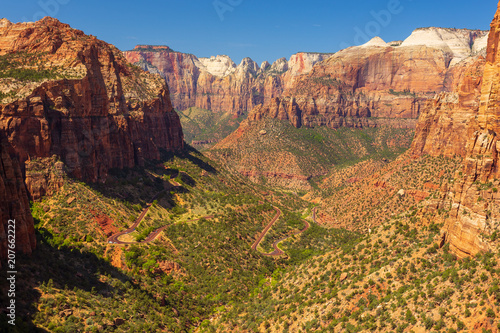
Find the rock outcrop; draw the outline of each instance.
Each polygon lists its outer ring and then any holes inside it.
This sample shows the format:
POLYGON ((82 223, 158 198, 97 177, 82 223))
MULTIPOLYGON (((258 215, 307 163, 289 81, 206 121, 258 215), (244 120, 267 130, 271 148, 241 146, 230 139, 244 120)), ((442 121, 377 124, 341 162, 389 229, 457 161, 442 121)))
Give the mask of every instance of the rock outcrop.
MULTIPOLYGON (((139 166, 147 159, 159 159, 162 150, 177 150, 183 148, 183 134, 178 116, 172 108, 168 88, 162 78, 145 72, 127 62, 122 53, 115 47, 51 18, 45 18, 37 22, 13 24, 5 20, 0 27, 0 95, 0 132, 10 149, 12 163, 6 165, 17 165, 26 178, 27 186, 33 199, 56 190, 60 180, 59 169, 76 178, 92 182, 105 181, 110 168, 121 168, 139 166), (50 170, 50 174, 39 174, 44 170, 50 170), (47 168, 37 166, 52 164, 47 168)), ((6 182, 15 182, 11 177, 16 172, 5 166, 6 182)), ((12 207, 1 207, 2 211, 14 218, 16 213, 12 207)), ((25 224, 31 224, 31 238, 33 222, 27 212, 25 224)), ((23 202, 28 200, 25 191, 18 190, 23 202)), ((20 243, 32 244, 29 240, 18 239, 20 243)))
POLYGON ((296 127, 326 126, 332 128, 344 126, 353 127, 376 127, 380 118, 417 119, 427 102, 433 99, 436 94, 456 91, 457 79, 471 61, 480 57, 483 41, 488 32, 466 30, 430 28, 417 30, 400 45, 392 43, 388 44, 378 37, 361 46, 348 48, 315 65, 310 72, 297 78, 290 84, 286 85, 281 96, 255 108, 250 114, 249 120, 258 120, 266 117, 287 120, 296 127))
POLYGON ((442 50, 444 52, 452 55, 451 66, 463 60, 486 49, 488 36, 488 32, 476 30, 442 28, 430 27, 416 29, 400 46, 415 46, 422 45, 442 50))
POLYGON ((452 69, 448 76, 452 82, 451 86, 455 87, 453 91, 440 93, 433 99, 428 101, 423 108, 416 128, 415 137, 412 143, 411 152, 413 156, 420 156, 426 154, 433 156, 458 156, 465 157, 468 129, 470 124, 475 118, 478 112, 481 93, 481 87, 485 58, 481 56, 463 61, 452 69))
POLYGON ((458 174, 454 189, 454 199, 451 212, 451 218, 447 220, 444 228, 447 240, 450 244, 450 248, 460 257, 476 254, 478 252, 490 250, 490 244, 491 237, 498 229, 500 222, 500 195, 497 189, 500 184, 500 170, 499 165, 500 143, 499 139, 500 131, 500 105, 499 101, 500 91, 500 5, 492 23, 487 46, 487 54, 481 90, 481 96, 479 109, 475 117, 470 121, 467 133, 466 155, 463 164, 462 175, 458 174))
POLYGON ((166 80, 170 89, 173 106, 177 109, 184 110, 190 107, 197 107, 218 112, 233 112, 234 116, 246 113, 256 106, 281 95, 284 89, 293 82, 296 76, 309 72, 315 64, 329 57, 331 54, 307 53, 299 53, 291 56, 290 61, 285 58, 278 59, 271 65, 266 61, 259 66, 249 58, 244 58, 238 66, 227 56, 215 56, 208 58, 198 58, 194 55, 171 51, 168 47, 155 49, 140 45, 133 50, 124 52, 128 61, 154 73, 160 73, 166 80))

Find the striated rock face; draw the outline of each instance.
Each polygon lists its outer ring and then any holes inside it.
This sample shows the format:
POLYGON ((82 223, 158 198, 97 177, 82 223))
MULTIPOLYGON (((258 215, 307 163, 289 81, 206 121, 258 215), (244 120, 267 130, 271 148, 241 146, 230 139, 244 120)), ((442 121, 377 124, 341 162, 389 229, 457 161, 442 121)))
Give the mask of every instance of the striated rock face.
MULTIPOLYGON (((428 40, 428 45, 424 45, 414 36, 408 39, 406 44, 397 42, 385 43, 381 38, 375 38, 364 45, 343 50, 316 64, 307 72, 284 81, 289 72, 280 76, 276 86, 283 86, 283 93, 254 108, 236 131, 212 148, 212 154, 218 156, 234 169, 254 180, 264 178, 282 186, 292 184, 296 187, 307 188, 307 178, 325 173, 329 170, 317 168, 313 171, 298 167, 277 163, 269 163, 266 158, 275 161, 279 155, 262 152, 257 143, 248 140, 249 136, 256 138, 254 129, 271 119, 287 122, 297 128, 372 128, 401 130, 411 134, 417 123, 417 118, 421 115, 417 137, 413 144, 413 155, 464 155, 464 150, 459 144, 465 144, 468 125, 479 105, 482 67, 485 61, 483 55, 473 53, 474 41, 478 42, 488 32, 452 29, 454 38, 444 36, 444 30, 432 29, 434 36, 428 40), (467 53, 462 47, 461 53, 451 48, 457 42, 470 43, 467 53)), ((384 142, 392 146, 397 146, 397 140, 384 142)), ((417 199, 421 200, 424 193, 413 193, 417 199)), ((287 160, 293 161, 295 156, 291 153, 287 160)), ((287 146, 280 142, 284 150, 287 146)))
POLYGON ((296 127, 326 126, 332 128, 338 128, 342 126, 358 127, 377 126, 370 118, 417 118, 424 103, 436 93, 445 90, 444 80, 449 61, 446 55, 440 51, 425 47, 398 48, 373 46, 352 48, 339 52, 327 60, 315 65, 311 72, 297 78, 290 88, 284 91, 283 95, 255 108, 249 115, 249 120, 258 120, 267 117, 288 120, 296 127))
POLYGON ((283 93, 279 98, 273 98, 251 111, 249 120, 258 120, 266 117, 287 120, 296 127, 326 126, 332 128, 347 127, 369 127, 378 126, 379 118, 417 119, 427 102, 441 92, 455 92, 458 80, 471 62, 471 57, 479 57, 487 32, 467 30, 431 28, 417 30, 401 44, 392 42, 388 44, 377 36, 364 45, 343 50, 323 61, 316 64, 307 74, 299 76, 294 80, 287 80, 283 93))
POLYGON ((93 182, 105 179, 110 168, 131 167, 142 163, 144 159, 159 158, 160 149, 180 149, 183 145, 182 131, 177 114, 172 109, 168 89, 159 77, 148 74, 129 66, 119 50, 106 43, 85 35, 54 19, 46 18, 36 23, 14 25, 0 29, 0 56, 6 57, 21 54, 40 58, 45 51, 43 61, 53 68, 77 68, 81 71, 79 77, 70 78, 63 72, 59 77, 42 81, 30 92, 20 98, 13 98, 0 104, 0 128, 16 151, 22 166, 29 158, 59 156, 64 163, 70 175, 93 182))
MULTIPOLYGON (((178 116, 172 108, 168 88, 162 78, 145 72, 129 64, 118 49, 106 43, 51 18, 45 18, 35 23, 10 24, 4 21, 0 27, 0 61, 8 66, 9 70, 15 69, 10 77, 0 79, 0 90, 6 95, 0 101, 0 133, 14 153, 11 157, 25 175, 28 190, 34 199, 56 190, 61 182, 59 173, 62 169, 72 177, 92 182, 104 181, 110 168, 132 167, 142 164, 145 159, 159 159, 161 150, 175 150, 183 148, 183 134, 178 116), (24 77, 18 76, 18 72, 29 73, 24 77)), ((12 175, 14 171, 8 169, 8 175, 12 175)))
POLYGON ((376 126, 377 121, 369 121, 365 118, 417 118, 427 101, 442 92, 452 92, 455 88, 450 79, 450 70, 465 59, 484 52, 488 32, 476 30, 435 28, 423 28, 415 30, 404 42, 386 43, 377 36, 364 45, 347 49, 335 54, 299 53, 291 56, 289 61, 285 58, 278 59, 272 65, 265 61, 260 67, 250 59, 246 58, 237 66, 228 56, 221 56, 199 59, 192 55, 175 52, 166 46, 164 50, 139 46, 135 49, 124 53, 129 62, 138 64, 145 69, 162 73, 170 87, 174 107, 183 110, 193 106, 218 112, 232 111, 236 115, 245 113, 257 107, 252 118, 274 117, 289 119, 295 126, 328 126, 335 129, 341 126, 376 126))
POLYGON ((293 82, 296 76, 309 72, 315 64, 329 57, 329 54, 301 53, 292 56, 289 61, 284 58, 279 59, 271 65, 266 61, 259 67, 251 58, 244 58, 238 66, 227 56, 214 56, 210 58, 198 58, 194 55, 175 52, 169 48, 161 49, 154 49, 143 46, 137 46, 134 50, 123 52, 128 61, 154 73, 160 72, 166 80, 170 89, 173 106, 181 111, 191 107, 197 107, 218 112, 231 112, 235 115, 246 113, 257 105, 264 103, 281 94, 285 88, 293 82))
POLYGON ((454 56, 450 65, 453 65, 468 57, 485 49, 487 41, 488 34, 486 31, 462 29, 441 28, 432 27, 428 28, 420 28, 415 30, 400 46, 412 46, 423 45, 439 49, 446 53, 450 53, 454 56))
POLYGON ((469 125, 473 121, 478 112, 481 93, 481 87, 483 71, 485 60, 482 56, 465 60, 451 70, 448 77, 452 82, 451 86, 455 87, 453 91, 440 93, 435 99, 429 101, 422 109, 416 129, 415 137, 412 143, 411 152, 414 156, 420 156, 426 154, 433 156, 438 156, 442 155, 448 157, 458 156, 465 157, 466 152, 464 148, 467 142, 469 125))
POLYGON ((499 97, 500 93, 500 54, 499 50, 500 36, 500 7, 492 23, 488 41, 486 62, 484 66, 484 71, 479 109, 476 118, 470 121, 467 133, 466 155, 463 164, 463 176, 457 175, 457 179, 454 189, 454 199, 451 212, 451 217, 445 224, 446 239, 450 244, 450 248, 460 257, 477 254, 477 252, 489 250, 490 235, 499 228, 500 216, 500 196, 497 191, 500 175, 499 161, 500 145, 498 138, 500 131, 499 121, 500 113, 499 97))

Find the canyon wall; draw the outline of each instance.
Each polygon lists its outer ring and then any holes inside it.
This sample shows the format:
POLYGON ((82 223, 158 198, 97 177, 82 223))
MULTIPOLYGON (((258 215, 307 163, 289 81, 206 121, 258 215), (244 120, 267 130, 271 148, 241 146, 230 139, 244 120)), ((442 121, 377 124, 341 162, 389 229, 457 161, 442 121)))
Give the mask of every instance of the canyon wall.
POLYGON ((134 50, 123 52, 128 61, 154 73, 160 73, 166 80, 170 89, 173 106, 180 111, 193 106, 217 112, 233 112, 235 116, 246 113, 257 105, 264 103, 280 95, 294 80, 296 76, 309 72, 315 64, 331 56, 330 54, 308 53, 299 53, 291 56, 288 62, 284 57, 270 64, 266 61, 259 66, 249 58, 244 58, 238 66, 227 56, 216 56, 209 58, 198 58, 191 54, 176 52, 167 47, 153 47, 138 45, 134 50))
POLYGON ((458 156, 465 157, 468 131, 470 125, 477 115, 479 107, 485 58, 481 56, 468 59, 453 68, 450 73, 453 91, 440 93, 433 99, 427 101, 423 108, 416 127, 415 136, 410 151, 415 156, 426 154, 433 156, 444 156, 449 157, 458 156))
POLYGON ((460 77, 470 64, 481 57, 486 32, 481 31, 433 28, 417 30, 399 46, 392 46, 377 37, 364 45, 343 50, 314 66, 310 72, 297 78, 293 83, 286 88, 281 96, 255 108, 249 115, 249 120, 259 120, 266 117, 287 120, 296 127, 326 126, 330 128, 349 127, 374 127, 384 124, 385 119, 415 119, 414 124, 429 100, 433 100, 436 94, 455 91, 460 77))
MULTIPOLYGON (((345 49, 314 65, 308 72, 295 76, 293 81, 283 86, 283 94, 253 108, 247 117, 234 132, 212 148, 210 154, 225 161, 228 166, 257 181, 261 178, 280 179, 279 186, 293 185, 297 188, 309 189, 307 180, 319 174, 327 174, 329 165, 307 169, 291 162, 299 159, 291 152, 287 158, 288 164, 270 163, 277 157, 276 152, 271 154, 263 148, 271 135, 260 135, 259 130, 268 133, 274 124, 268 120, 286 121, 296 128, 328 128, 332 129, 349 128, 385 128, 395 136, 404 133, 410 137, 418 123, 416 138, 413 142, 412 151, 414 155, 430 154, 437 155, 464 155, 467 129, 478 108, 485 51, 486 31, 460 29, 426 28, 417 30, 402 43, 388 44, 376 37, 364 45, 345 49), (289 181, 292 175, 295 181, 289 181)), ((406 149, 410 144, 405 140, 396 141, 390 135, 379 145, 406 149)), ((278 138, 276 143, 283 150, 294 144, 278 138)), ((359 144, 359 137, 353 141, 359 144)), ((279 78, 285 79, 286 73, 279 78)))
POLYGON ((500 195, 498 191, 500 172, 499 164, 500 144, 498 137, 500 133, 500 98, 500 51, 499 47, 500 39, 500 6, 492 22, 487 47, 487 53, 482 82, 479 108, 475 117, 471 119, 467 130, 465 151, 466 151, 462 169, 456 178, 454 189, 454 198, 449 219, 447 220, 444 228, 446 240, 450 243, 450 248, 460 257, 476 254, 478 252, 491 250, 490 245, 493 240, 500 224, 500 195))
MULTIPOLYGON (((2 213, 11 218, 16 218, 19 227, 26 225, 27 232, 18 232, 18 242, 31 245, 20 248, 26 252, 32 247, 33 221, 25 205, 28 201, 27 192, 35 200, 46 194, 56 191, 60 182, 59 175, 40 173, 39 164, 57 163, 57 168, 75 178, 91 182, 105 181, 110 169, 130 167, 143 164, 146 159, 159 159, 162 150, 178 150, 183 148, 183 134, 179 119, 171 104, 168 87, 159 75, 150 74, 128 63, 121 52, 115 47, 51 18, 45 18, 37 22, 13 24, 4 19, 0 23, 0 132, 6 147, 9 147, 9 156, 2 150, 2 184, 16 183, 16 190, 8 195, 11 200, 2 201, 2 213), (20 202, 20 208, 7 206, 14 199, 20 202), (21 174, 25 177, 28 192, 21 181, 21 174)), ((2 250, 0 258, 6 257, 2 250)))
MULTIPOLYGON (((19 163, 17 158, 15 152, 6 140, 1 140, 0 136, 0 238, 0 259, 4 259, 7 257, 8 235, 13 236, 12 231, 15 230, 15 246, 14 251, 29 254, 35 249, 36 241, 34 230, 34 224, 29 205, 28 195, 19 163), (12 229, 13 225, 16 228, 12 229)), ((0 261, 0 267, 2 266, 0 261)))

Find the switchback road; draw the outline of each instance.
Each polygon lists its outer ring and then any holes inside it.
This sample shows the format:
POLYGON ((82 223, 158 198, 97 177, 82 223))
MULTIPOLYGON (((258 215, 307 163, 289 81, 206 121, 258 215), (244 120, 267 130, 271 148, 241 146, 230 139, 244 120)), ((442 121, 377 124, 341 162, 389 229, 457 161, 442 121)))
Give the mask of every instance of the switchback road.
MULTIPOLYGON (((299 231, 295 232, 289 236, 280 239, 274 242, 273 245, 274 251, 269 253, 262 253, 263 255, 268 256, 282 256, 285 252, 278 248, 278 244, 296 235, 304 232, 309 229, 310 225, 305 219, 304 222, 306 224, 305 228, 299 231)), ((275 216, 262 232, 254 243, 251 248, 255 251, 261 242, 270 229, 278 219, 281 215, 281 211, 278 207, 274 207, 277 213, 275 216)), ((316 224, 316 206, 313 210, 312 218, 316 224)))

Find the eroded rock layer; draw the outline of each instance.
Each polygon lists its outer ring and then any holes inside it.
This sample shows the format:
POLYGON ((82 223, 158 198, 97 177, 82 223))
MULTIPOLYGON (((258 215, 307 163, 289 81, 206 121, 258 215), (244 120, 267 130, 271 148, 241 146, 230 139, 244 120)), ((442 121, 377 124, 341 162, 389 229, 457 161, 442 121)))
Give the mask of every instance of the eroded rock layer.
MULTIPOLYGON (((7 161, 4 165, 3 183, 21 182, 16 167, 24 174, 32 198, 36 199, 57 189, 60 180, 53 170, 62 169, 72 177, 92 182, 104 181, 111 168, 133 167, 141 164, 147 159, 159 159, 161 150, 175 150, 183 148, 183 134, 179 119, 171 105, 168 88, 160 76, 147 73, 127 62, 122 53, 115 47, 51 18, 45 18, 35 23, 13 24, 3 19, 0 26, 0 132, 10 149, 10 164, 2 149, 2 159, 7 161), (33 169, 36 161, 46 162, 53 159, 61 161, 56 167, 33 169), (49 174, 39 174, 44 170, 51 170, 49 174)), ((28 202, 26 191, 18 190, 2 202, 2 213, 16 215, 12 208, 6 206, 13 200, 28 202)), ((28 212, 15 218, 22 224, 31 225, 25 236, 18 235, 20 243, 33 244, 25 237, 33 237, 33 222, 28 212)))
POLYGON ((227 56, 219 56, 208 58, 198 58, 191 54, 176 52, 167 47, 163 49, 138 45, 134 50, 124 52, 128 61, 154 73, 160 73, 166 80, 170 88, 172 103, 176 109, 184 110, 190 107, 197 107, 217 112, 232 112, 236 115, 246 113, 257 105, 265 103, 281 94, 294 80, 299 75, 309 72, 316 63, 328 58, 331 54, 307 53, 299 53, 291 56, 288 62, 284 57, 271 64, 266 61, 259 66, 249 58, 244 58, 238 66, 227 56))
POLYGON ((464 63, 469 63, 471 58, 476 59, 481 56, 472 56, 472 48, 470 58, 464 58, 458 61, 452 50, 423 45, 393 46, 372 43, 363 46, 350 48, 339 52, 328 59, 315 65, 310 73, 298 77, 290 87, 285 89, 281 97, 272 99, 267 103, 256 107, 249 115, 249 120, 257 120, 267 117, 287 120, 296 127, 326 126, 330 128, 349 127, 370 127, 377 126, 380 119, 390 118, 399 119, 417 119, 427 102, 440 93, 454 91, 457 83, 456 76, 467 67, 464 63), (458 62, 451 66, 453 60, 458 62))
POLYGON ((486 62, 484 66, 484 71, 479 109, 476 117, 471 120, 467 133, 466 155, 463 164, 462 175, 457 175, 457 179, 454 189, 454 199, 450 216, 445 225, 446 238, 454 252, 461 257, 474 254, 478 252, 490 250, 489 241, 498 229, 500 221, 500 195, 497 189, 499 185, 500 171, 499 165, 500 143, 498 136, 500 132, 500 98, 500 52, 499 48, 500 32, 500 7, 493 20, 488 41, 486 62))
POLYGON ((482 79, 485 60, 483 56, 471 58, 454 67, 449 76, 453 81, 454 91, 441 93, 424 105, 416 128, 415 137, 412 143, 411 152, 414 156, 420 156, 426 154, 433 156, 444 156, 449 157, 458 156, 465 157, 468 131, 470 125, 477 115, 480 101, 482 79))

